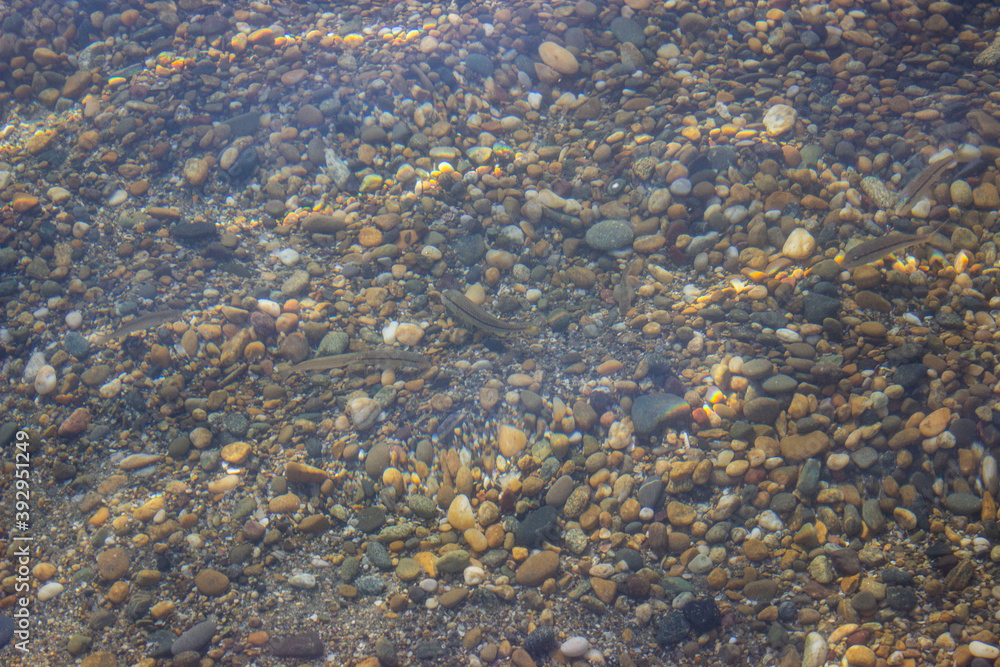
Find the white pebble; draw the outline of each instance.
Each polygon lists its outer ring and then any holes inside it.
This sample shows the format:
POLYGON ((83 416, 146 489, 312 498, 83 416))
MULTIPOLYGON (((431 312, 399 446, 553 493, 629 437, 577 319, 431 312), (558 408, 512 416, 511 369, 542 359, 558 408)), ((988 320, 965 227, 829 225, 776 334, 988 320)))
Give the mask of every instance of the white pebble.
POLYGON ((542 101, 542 94, 535 92, 530 92, 527 96, 527 101, 529 105, 533 109, 537 110, 540 108, 542 101))
POLYGON ((67 313, 65 317, 65 322, 68 328, 72 330, 78 329, 82 324, 82 314, 78 309, 67 313))
POLYGON ((396 341, 396 333, 399 326, 398 321, 392 320, 383 327, 382 332, 383 341, 387 345, 394 345, 396 341))
POLYGON ((758 525, 765 530, 772 531, 777 531, 783 529, 783 523, 777 515, 776 513, 771 510, 766 510, 758 516, 758 525))
POLYGON ((261 312, 271 316, 271 317, 276 318, 281 314, 281 306, 277 303, 271 300, 262 299, 257 301, 257 309, 261 312))
POLYGON ((985 643, 980 641, 972 641, 969 645, 969 649, 972 656, 990 660, 994 660, 1000 657, 1000 648, 985 643))
POLYGON ((806 638, 801 665, 804 667, 820 667, 826 664, 826 660, 828 651, 828 646, 824 636, 816 632, 809 632, 806 638))
POLYGON ((911 210, 911 216, 923 219, 928 217, 931 209, 931 201, 925 197, 916 203, 911 210))
POLYGON ((442 252, 434 246, 428 245, 423 247, 420 253, 422 257, 426 259, 434 262, 439 261, 442 257, 442 252))
POLYGON ((640 520, 644 522, 649 522, 655 517, 655 513, 653 509, 648 507, 644 507, 640 509, 639 516, 640 520))
POLYGON ((117 206, 125 202, 128 198, 128 193, 123 189, 117 189, 108 199, 107 204, 110 206, 117 206))
POLYGON ((294 575, 288 579, 289 584, 294 587, 302 589, 311 589, 315 587, 316 583, 316 579, 314 575, 306 573, 300 573, 294 575))
POLYGON ((600 563, 591 566, 589 573, 591 576, 603 579, 610 578, 615 572, 614 565, 609 563, 600 563))
POLYGON ((108 399, 119 395, 122 385, 121 379, 117 377, 102 385, 99 390, 99 395, 103 398, 108 399))
POLYGON ((284 265, 289 267, 297 263, 300 258, 300 253, 294 249, 290 248, 286 248, 275 253, 279 261, 284 265))
POLYGON ((669 186, 670 192, 675 196, 683 196, 689 194, 693 187, 691 182, 689 179, 681 177, 673 181, 669 186))
POLYGON ((586 638, 579 636, 575 636, 564 641, 560 647, 560 651, 567 657, 573 658, 583 656, 590 648, 590 643, 586 638))
POLYGON ((955 153, 955 158, 960 162, 968 162, 981 157, 982 153, 980 147, 970 144, 964 143, 959 145, 955 153))
POLYGON ((57 582, 49 582, 40 587, 37 594, 38 600, 43 602, 51 599, 61 594, 64 590, 64 586, 57 582))
POLYGON ((44 395, 51 393, 56 389, 57 383, 56 370, 51 366, 46 364, 39 369, 34 381, 34 387, 37 394, 44 395))
POLYGON ((485 572, 482 567, 474 566, 469 566, 464 569, 463 576, 464 581, 467 586, 472 586, 481 584, 485 579, 485 572))
POLYGON ((787 328, 780 328, 775 331, 775 334, 778 339, 785 343, 793 343, 802 341, 799 333, 787 328))
POLYGON ((542 296, 541 290, 535 288, 531 288, 525 291, 525 298, 528 302, 533 304, 538 302, 542 296))
POLYGON ((438 583, 435 579, 431 578, 424 578, 419 582, 418 586, 423 590, 428 593, 434 593, 437 589, 438 583))

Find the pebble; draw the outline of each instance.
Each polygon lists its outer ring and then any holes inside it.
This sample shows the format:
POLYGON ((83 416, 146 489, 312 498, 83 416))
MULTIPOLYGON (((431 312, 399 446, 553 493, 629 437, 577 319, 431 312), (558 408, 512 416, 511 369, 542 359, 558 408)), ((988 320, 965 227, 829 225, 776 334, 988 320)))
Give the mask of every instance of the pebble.
POLYGON ((515 574, 516 583, 523 586, 539 586, 547 579, 554 576, 559 566, 559 556, 552 551, 540 551, 531 555, 522 563, 518 567, 515 574))
POLYGON ((797 114, 794 108, 785 104, 776 104, 768 109, 763 118, 763 122, 768 133, 772 136, 778 136, 790 130, 794 125, 797 119, 797 114))
POLYGON ((590 643, 585 637, 575 636, 564 641, 560 646, 560 652, 568 658, 575 658, 582 657, 590 648, 590 643))
POLYGON ((803 228, 799 227, 794 229, 787 237, 782 248, 782 254, 791 259, 800 261, 811 257, 816 248, 816 242, 810 232, 803 228))
POLYGON ((452 501, 448 510, 448 522, 457 530, 463 531, 472 528, 475 524, 475 515, 468 497, 463 494, 458 494, 452 501))
POLYGON ((596 250, 606 251, 615 250, 630 246, 634 238, 634 231, 632 225, 626 220, 605 220, 597 223, 588 229, 585 238, 585 242, 596 250))
POLYGON ((579 64, 574 55, 567 49, 554 42, 547 41, 540 44, 538 50, 539 56, 545 64, 557 72, 564 75, 575 75, 579 69, 579 64))
POLYGON ((180 634, 170 647, 170 653, 175 656, 191 651, 199 651, 208 645, 215 634, 218 626, 214 620, 206 620, 192 626, 180 634))

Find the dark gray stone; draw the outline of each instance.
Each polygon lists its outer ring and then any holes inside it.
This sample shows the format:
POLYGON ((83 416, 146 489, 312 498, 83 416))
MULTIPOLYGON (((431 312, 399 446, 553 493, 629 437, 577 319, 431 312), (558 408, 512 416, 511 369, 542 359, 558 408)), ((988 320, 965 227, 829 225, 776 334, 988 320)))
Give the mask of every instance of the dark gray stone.
POLYGON ((903 612, 908 612, 917 606, 919 600, 916 592, 913 588, 905 586, 888 586, 886 594, 886 602, 888 607, 894 611, 903 612))
POLYGON ((631 415, 636 434, 642 436, 648 436, 659 432, 668 421, 678 421, 686 419, 690 413, 690 407, 682 398, 675 395, 663 392, 643 395, 636 398, 633 404, 631 415))
POLYGON ((878 500, 874 498, 869 498, 863 502, 861 516, 864 522, 874 534, 880 533, 886 524, 886 520, 883 514, 878 500))
POLYGON ((898 384, 907 390, 911 390, 917 387, 921 383, 927 380, 927 372, 928 368, 922 363, 901 364, 896 368, 892 378, 894 382, 898 384))
POLYGON ((634 238, 634 230, 630 222, 623 220, 605 220, 595 224, 588 229, 585 236, 585 242, 596 250, 605 251, 616 250, 630 246, 634 238))
POLYGON ((476 53, 470 53, 465 60, 467 67, 478 74, 483 77, 490 76, 493 72, 495 67, 493 61, 488 57, 482 54, 476 53))
POLYGON ((822 324, 825 318, 837 318, 841 305, 841 300, 821 294, 811 293, 804 299, 803 310, 803 316, 806 321, 817 324, 822 324))
POLYGON ((215 621, 207 620, 193 626, 181 634, 173 643, 170 650, 172 655, 176 656, 187 651, 200 651, 208 645, 217 630, 217 625, 215 621))
POLYGON ((357 515, 357 529, 364 533, 372 533, 376 532, 384 525, 386 517, 385 512, 381 507, 375 506, 368 506, 359 511, 357 515))
POLYGON ((621 42, 629 42, 641 49, 645 44, 645 38, 642 26, 633 19, 619 16, 611 21, 611 33, 621 42))
POLYGON ((290 635, 276 636, 271 639, 268 644, 271 654, 278 657, 297 658, 319 658, 325 653, 325 646, 318 632, 314 631, 290 635))
POLYGON ((800 471, 796 487, 796 491, 804 498, 811 498, 818 492, 821 469, 821 464, 819 460, 815 458, 811 458, 805 461, 800 471))
POLYGON ((476 263, 484 257, 487 250, 487 247, 481 234, 471 234, 462 236, 455 240, 452 246, 459 264, 463 266, 470 266, 476 263))
POLYGON ((978 497, 970 493, 961 492, 952 493, 945 497, 944 504, 952 513, 963 515, 970 516, 979 514, 982 508, 982 500, 978 497))
POLYGON ((387 548, 382 544, 376 541, 372 540, 367 543, 366 550, 366 555, 369 561, 376 567, 381 570, 388 570, 392 568, 392 564, 391 557, 387 548))

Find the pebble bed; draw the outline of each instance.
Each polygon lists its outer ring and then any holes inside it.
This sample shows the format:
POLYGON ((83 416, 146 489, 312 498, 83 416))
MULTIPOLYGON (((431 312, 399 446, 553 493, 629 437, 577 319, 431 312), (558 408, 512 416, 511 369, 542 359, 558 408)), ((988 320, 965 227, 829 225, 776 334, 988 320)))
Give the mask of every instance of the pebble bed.
POLYGON ((677 1, 268 3, 185 0, 98 3, 15 0, 0 7, 0 428, 4 473, 0 480, 0 657, 6 665, 161 666, 254 665, 742 665, 896 667, 1000 665, 998 350, 1000 162, 1000 9, 987 3, 677 1), (31 652, 23 654, 11 642, 20 535, 31 535, 31 652), (892 231, 923 234, 925 241, 850 271, 840 265, 846 249, 892 231), (13 531, 17 433, 30 435, 32 516, 28 531, 13 531), (899 193, 946 148, 962 158, 897 216, 899 193), (322 371, 291 368, 316 357, 355 354, 322 371))

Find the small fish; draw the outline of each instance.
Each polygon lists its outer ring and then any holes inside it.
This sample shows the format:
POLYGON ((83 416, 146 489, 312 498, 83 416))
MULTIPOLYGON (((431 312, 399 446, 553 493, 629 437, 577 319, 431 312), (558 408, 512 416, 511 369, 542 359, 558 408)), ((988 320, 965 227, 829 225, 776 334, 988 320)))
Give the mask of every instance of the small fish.
POLYGON ((635 260, 624 267, 618 282, 614 287, 612 291, 613 296, 617 303, 619 308, 619 313, 621 317, 625 317, 632 303, 635 293, 634 289, 629 281, 629 276, 632 271, 633 264, 635 260))
POLYGON ((459 409, 452 413, 441 422, 432 437, 432 441, 436 444, 440 444, 447 445, 454 436, 456 431, 464 420, 466 416, 466 409, 459 409))
POLYGON ((852 270, 863 265, 878 261, 890 254, 930 241, 931 234, 909 234, 898 232, 892 232, 884 236, 872 238, 861 242, 847 251, 841 263, 841 269, 852 270))
POLYGON ((112 339, 122 340, 133 333, 155 327, 178 319, 182 316, 183 312, 178 310, 164 310, 150 313, 140 316, 134 318, 109 334, 102 334, 97 336, 95 340, 96 344, 103 344, 112 339))
POLYGON ((537 330, 536 326, 529 324, 503 320, 493 315, 473 302, 456 289, 446 289, 442 294, 442 300, 447 309, 455 316, 471 326, 496 335, 504 335, 512 332, 525 331, 532 332, 537 330))
POLYGON ((302 362, 291 367, 284 373, 283 378, 295 372, 324 371, 358 364, 378 366, 382 368, 394 368, 411 367, 422 368, 430 365, 430 359, 424 354, 391 348, 379 348, 364 351, 320 357, 302 362))
POLYGON ((957 161, 954 156, 946 157, 928 165, 909 182, 899 194, 898 202, 894 213, 901 216, 908 215, 915 204, 928 195, 939 180, 940 175, 946 170, 956 165, 957 161))

